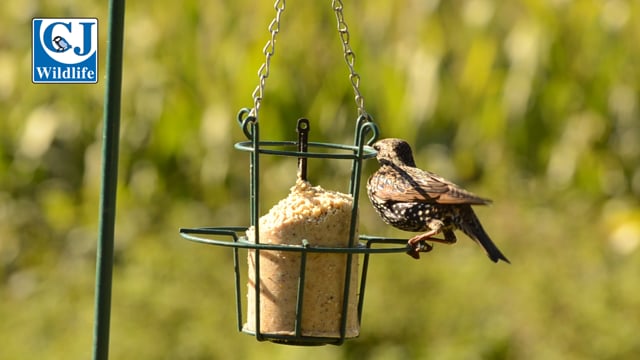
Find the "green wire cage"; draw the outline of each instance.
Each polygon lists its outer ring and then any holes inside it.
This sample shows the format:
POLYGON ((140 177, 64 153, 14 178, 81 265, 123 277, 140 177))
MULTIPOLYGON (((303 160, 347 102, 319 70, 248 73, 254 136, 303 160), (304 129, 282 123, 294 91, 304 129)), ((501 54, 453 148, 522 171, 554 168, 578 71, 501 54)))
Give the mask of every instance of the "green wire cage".
POLYGON ((407 251, 406 239, 394 239, 363 235, 356 236, 359 190, 363 160, 374 158, 376 153, 369 145, 377 139, 377 126, 367 117, 361 116, 357 118, 354 145, 310 142, 305 142, 305 136, 299 136, 298 141, 260 141, 259 136, 259 125, 248 109, 242 109, 238 117, 240 124, 250 141, 237 143, 235 149, 250 152, 250 167, 251 227, 255 228, 255 239, 251 242, 244 233, 249 227, 222 227, 188 228, 180 229, 180 235, 189 240, 210 245, 233 248, 233 270, 235 274, 235 293, 238 330, 256 336, 257 340, 296 345, 342 344, 344 340, 350 337, 347 333, 347 319, 355 315, 358 330, 361 322, 368 267, 371 254, 398 253, 407 251), (350 183, 349 187, 353 202, 350 221, 348 247, 336 247, 312 246, 304 239, 297 245, 268 244, 259 241, 259 201, 260 155, 286 156, 299 158, 300 173, 305 177, 306 158, 318 158, 339 160, 352 162, 350 183), (305 334, 303 315, 314 310, 303 307, 308 278, 308 254, 336 255, 342 254, 345 262, 344 285, 341 291, 341 312, 335 315, 339 317, 339 325, 333 336, 319 336, 305 334), (261 331, 263 293, 261 289, 263 283, 259 252, 291 252, 300 259, 298 272, 296 276, 295 317, 293 328, 286 333, 261 331), (255 317, 253 330, 248 329, 243 320, 242 285, 239 249, 247 249, 255 251, 254 279, 253 290, 256 295, 252 310, 255 317), (363 259, 357 286, 353 283, 352 265, 355 257, 361 255, 363 259), (349 298, 355 294, 350 290, 354 285, 358 287, 355 300, 349 298), (354 309, 348 307, 349 303, 355 303, 356 314, 350 314, 354 309), (372 136, 365 142, 365 137, 370 134, 372 136), (295 148, 298 150, 286 150, 286 148, 295 148))
MULTIPOLYGON (((332 0, 345 60, 349 70, 349 78, 354 91, 358 114, 353 145, 308 142, 309 120, 298 120, 298 141, 264 141, 260 139, 258 115, 271 59, 275 51, 275 40, 280 28, 280 19, 285 7, 285 0, 275 0, 276 16, 268 27, 271 37, 263 51, 267 59, 258 71, 259 83, 253 94, 254 105, 252 109, 242 109, 236 118, 248 141, 236 143, 235 148, 249 153, 250 181, 250 226, 229 226, 180 229, 180 235, 190 241, 232 249, 237 319, 238 330, 254 336, 257 340, 296 345, 342 344, 345 340, 359 335, 369 262, 371 254, 385 254, 407 252, 406 239, 394 239, 356 234, 360 183, 363 161, 374 158, 376 154, 370 145, 378 138, 378 128, 364 109, 364 102, 359 90, 360 77, 354 70, 355 56, 349 44, 349 32, 343 14, 342 0, 332 0), (259 229, 260 175, 260 156, 298 157, 300 179, 306 179, 306 162, 309 157, 351 162, 349 191, 352 201, 346 246, 315 246, 303 237, 298 244, 269 244, 261 241, 259 229), (295 283, 293 326, 286 333, 265 331, 262 328, 264 298, 261 291, 265 280, 262 276, 261 255, 275 252, 293 254, 299 261, 293 275, 295 283), (312 281, 311 259, 315 256, 339 256, 344 263, 344 271, 336 273, 344 279, 335 299, 340 306, 334 315, 338 321, 333 333, 329 335, 305 333, 305 314, 316 311, 313 307, 305 306, 305 299, 311 297, 305 289, 312 281), (247 306, 247 322, 253 322, 253 329, 244 325, 243 308, 242 274, 239 253, 242 249, 254 255, 254 264, 245 275, 249 278, 253 277, 253 284, 247 287, 247 293, 254 292, 255 300, 247 306), (349 333, 347 327, 349 319, 355 319, 357 333, 349 333), (255 235, 251 241, 245 234, 252 226, 255 235)), ((108 359, 114 243, 115 211, 118 163, 124 17, 125 8, 123 0, 110 0, 106 70, 102 183, 101 188, 99 233, 97 254, 93 359, 108 359)))
POLYGON ((376 151, 370 146, 378 139, 378 128, 364 109, 364 101, 359 90, 360 77, 354 70, 355 56, 349 44, 349 31, 343 15, 343 1, 332 0, 332 8, 335 13, 345 61, 349 70, 349 78, 354 91, 358 115, 355 124, 354 140, 352 145, 308 141, 309 123, 308 119, 299 119, 297 125, 298 141, 265 141, 260 138, 258 115, 271 59, 274 54, 276 37, 280 29, 280 20, 285 7, 284 0, 277 0, 275 4, 276 15, 269 26, 270 38, 263 50, 266 60, 258 71, 259 82, 253 94, 254 105, 252 109, 242 109, 236 118, 248 141, 236 143, 235 148, 249 153, 250 185, 250 226, 230 227, 182 228, 179 234, 188 240, 232 249, 235 280, 235 293, 238 330, 254 336, 259 340, 294 345, 342 344, 345 340, 359 336, 369 261, 372 254, 399 253, 407 251, 406 239, 394 239, 363 235, 358 232, 358 205, 363 161, 376 157, 376 151), (307 228, 280 243, 261 239, 260 226, 260 156, 298 157, 298 179, 306 181, 307 158, 352 162, 349 184, 350 209, 341 215, 348 219, 348 230, 320 236, 342 238, 339 246, 311 242, 308 237, 314 233, 307 228), (247 249, 247 316, 243 317, 242 267, 239 254, 239 249, 247 249), (284 317, 283 326, 273 326, 273 317, 284 317), (324 298, 326 302, 310 302, 309 298, 324 298))

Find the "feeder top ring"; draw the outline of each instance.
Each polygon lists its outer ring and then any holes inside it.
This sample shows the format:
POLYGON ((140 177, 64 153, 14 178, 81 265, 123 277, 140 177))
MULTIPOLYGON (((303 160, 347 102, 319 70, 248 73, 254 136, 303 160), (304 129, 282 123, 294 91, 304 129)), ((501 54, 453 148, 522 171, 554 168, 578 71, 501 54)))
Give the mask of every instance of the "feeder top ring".
MULTIPOLYGON (((344 150, 345 153, 316 152, 312 151, 304 152, 292 150, 281 150, 269 149, 275 147, 291 147, 295 149, 298 143, 294 141, 259 141, 258 153, 262 154, 277 155, 295 157, 318 158, 347 159, 353 160, 360 158, 357 154, 358 148, 357 146, 330 143, 316 142, 308 142, 309 149, 318 148, 340 150, 344 150)), ((253 142, 249 141, 236 143, 234 147, 239 150, 251 152, 255 152, 253 142)), ((363 150, 362 159, 370 159, 375 157, 377 152, 370 146, 363 146, 363 150)))

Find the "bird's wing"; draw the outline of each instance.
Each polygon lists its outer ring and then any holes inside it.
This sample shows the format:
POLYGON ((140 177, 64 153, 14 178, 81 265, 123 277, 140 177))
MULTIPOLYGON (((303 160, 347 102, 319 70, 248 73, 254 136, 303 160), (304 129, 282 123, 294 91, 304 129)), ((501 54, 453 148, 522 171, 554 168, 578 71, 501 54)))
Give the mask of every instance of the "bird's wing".
POLYGON ((382 200, 386 201, 407 202, 427 202, 443 204, 472 204, 483 205, 488 204, 492 201, 480 197, 435 174, 413 167, 404 167, 400 168, 394 166, 393 172, 399 172, 400 176, 380 176, 375 179, 371 179, 370 183, 375 189, 375 195, 382 200))

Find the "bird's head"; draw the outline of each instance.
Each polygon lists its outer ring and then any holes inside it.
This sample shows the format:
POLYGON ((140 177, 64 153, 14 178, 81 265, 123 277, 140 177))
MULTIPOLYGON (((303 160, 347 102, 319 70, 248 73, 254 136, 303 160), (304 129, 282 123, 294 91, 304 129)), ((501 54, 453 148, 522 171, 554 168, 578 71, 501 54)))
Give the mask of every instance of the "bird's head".
POLYGON ((410 145, 405 140, 394 138, 388 138, 377 141, 373 146, 377 153, 376 157, 381 165, 387 164, 391 164, 415 167, 415 163, 410 145))

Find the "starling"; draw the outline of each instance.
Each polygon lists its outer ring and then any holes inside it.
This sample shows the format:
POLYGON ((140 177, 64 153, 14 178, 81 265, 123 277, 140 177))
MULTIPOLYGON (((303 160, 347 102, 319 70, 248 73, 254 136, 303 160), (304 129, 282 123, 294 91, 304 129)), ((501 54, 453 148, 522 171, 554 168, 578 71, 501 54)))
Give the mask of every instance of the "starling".
POLYGON ((419 252, 427 252, 433 248, 426 240, 451 244, 457 241, 454 230, 460 230, 482 246, 490 259, 494 262, 501 260, 510 263, 491 240, 483 228, 470 205, 486 205, 492 201, 480 197, 435 174, 416 167, 409 144, 403 140, 390 138, 378 141, 373 145, 381 168, 369 178, 367 185, 368 196, 377 212, 386 223, 404 231, 425 232, 408 240, 408 254, 417 259, 419 258, 419 252), (440 233, 444 235, 443 239, 434 237, 440 233))

